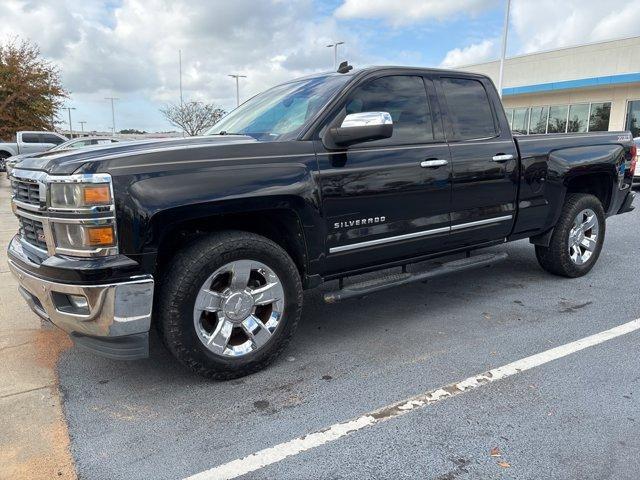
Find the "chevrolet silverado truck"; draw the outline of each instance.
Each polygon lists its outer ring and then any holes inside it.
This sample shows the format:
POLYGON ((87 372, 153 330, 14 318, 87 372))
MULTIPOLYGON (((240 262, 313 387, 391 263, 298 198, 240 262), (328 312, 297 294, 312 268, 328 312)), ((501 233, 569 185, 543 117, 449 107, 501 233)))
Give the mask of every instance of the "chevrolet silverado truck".
POLYGON ((22 154, 43 152, 67 141, 68 139, 54 132, 30 131, 21 131, 16 134, 15 142, 0 142, 0 171, 5 171, 5 161, 10 157, 22 154))
POLYGON ((301 317, 304 290, 324 285, 325 301, 337 302, 413 282, 484 266, 505 259, 505 253, 475 253, 478 249, 529 238, 542 269, 568 278, 583 276, 593 268, 603 247, 607 217, 632 210, 636 149, 629 132, 513 136, 493 83, 486 76, 452 71, 382 66, 354 71, 344 65, 336 72, 294 80, 257 95, 226 116, 204 136, 184 139, 153 140, 73 152, 48 152, 24 159, 12 173, 13 209, 21 228, 8 247, 9 267, 19 281, 19 290, 34 312, 69 333, 78 346, 109 357, 131 360, 148 356, 149 330, 156 328, 169 351, 187 367, 212 379, 227 379, 249 374, 266 366, 284 350, 301 317))

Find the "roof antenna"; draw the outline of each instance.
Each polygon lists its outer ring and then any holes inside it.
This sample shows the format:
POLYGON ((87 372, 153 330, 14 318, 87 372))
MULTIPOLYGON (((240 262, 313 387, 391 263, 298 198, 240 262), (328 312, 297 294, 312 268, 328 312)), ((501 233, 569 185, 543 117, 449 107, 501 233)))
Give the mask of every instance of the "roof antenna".
POLYGON ((343 74, 348 72, 353 69, 353 66, 349 65, 348 66, 348 61, 344 61, 342 62, 341 62, 337 71, 339 73, 343 74))

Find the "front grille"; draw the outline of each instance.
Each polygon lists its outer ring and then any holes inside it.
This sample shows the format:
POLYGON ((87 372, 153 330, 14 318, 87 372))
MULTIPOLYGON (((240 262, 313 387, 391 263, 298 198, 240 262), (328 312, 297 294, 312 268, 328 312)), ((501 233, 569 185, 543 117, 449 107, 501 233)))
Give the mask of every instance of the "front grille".
POLYGON ((46 250, 47 246, 45 241, 43 225, 40 221, 30 219, 23 217, 18 217, 19 223, 19 229, 22 237, 29 243, 42 249, 46 250))
POLYGON ((18 201, 29 204, 36 205, 40 205, 40 198, 39 183, 20 179, 13 179, 11 181, 14 198, 18 201))

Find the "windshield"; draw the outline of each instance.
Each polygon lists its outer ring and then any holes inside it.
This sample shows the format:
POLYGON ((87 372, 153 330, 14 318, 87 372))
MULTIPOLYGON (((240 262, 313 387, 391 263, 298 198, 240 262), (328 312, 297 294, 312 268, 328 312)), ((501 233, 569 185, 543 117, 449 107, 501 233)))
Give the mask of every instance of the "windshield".
POLYGON ((241 134, 251 136, 259 140, 283 141, 295 138, 302 128, 348 80, 348 76, 326 76, 284 84, 275 87, 252 98, 231 112, 208 131, 207 135, 222 134, 241 134))

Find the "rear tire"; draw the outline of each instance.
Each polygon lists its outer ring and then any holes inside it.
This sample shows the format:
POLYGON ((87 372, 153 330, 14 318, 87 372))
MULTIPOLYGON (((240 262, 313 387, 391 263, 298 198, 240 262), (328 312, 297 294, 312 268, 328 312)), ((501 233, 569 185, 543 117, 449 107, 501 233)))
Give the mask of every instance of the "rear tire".
POLYGON ((165 345, 180 362, 198 374, 217 380, 227 380, 251 374, 264 368, 280 355, 290 340, 300 319, 303 297, 300 276, 296 265, 282 248, 267 238, 247 232, 230 231, 213 235, 197 240, 175 255, 163 277, 156 298, 157 315, 156 322, 165 345))
POLYGON ((543 269, 553 274, 570 278, 580 277, 588 273, 594 266, 600 254, 604 240, 606 228, 605 215, 602 205, 599 199, 593 195, 573 193, 567 195, 560 217, 555 227, 548 247, 536 245, 535 249, 537 260, 543 269))

